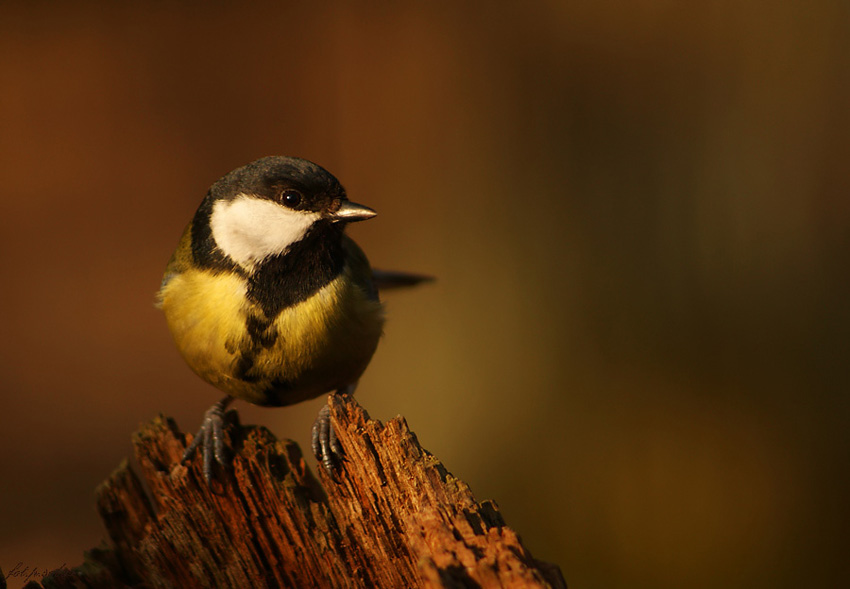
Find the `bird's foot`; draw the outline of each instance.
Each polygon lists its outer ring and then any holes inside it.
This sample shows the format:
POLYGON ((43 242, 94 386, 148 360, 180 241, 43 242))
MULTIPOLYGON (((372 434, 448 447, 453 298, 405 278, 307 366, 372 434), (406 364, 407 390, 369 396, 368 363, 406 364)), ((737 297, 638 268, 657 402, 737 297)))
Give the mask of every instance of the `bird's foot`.
POLYGON ((338 441, 330 420, 330 405, 326 404, 321 408, 312 428, 312 448, 314 454, 329 475, 334 478, 336 468, 343 459, 343 453, 338 441))
POLYGON ((200 428, 190 445, 186 449, 182 457, 182 462, 190 461, 199 447, 202 451, 203 463, 203 473, 208 485, 212 485, 214 461, 218 463, 222 469, 226 470, 230 463, 230 458, 227 454, 224 443, 225 409, 233 401, 233 397, 226 397, 206 411, 200 428))
MULTIPOLYGON (((344 454, 331 423, 330 415, 331 409, 329 401, 319 412, 312 428, 312 449, 316 458, 323 466, 328 475, 335 479, 335 471, 344 458, 344 454)), ((354 385, 336 392, 338 394, 352 394, 354 387, 354 385)))

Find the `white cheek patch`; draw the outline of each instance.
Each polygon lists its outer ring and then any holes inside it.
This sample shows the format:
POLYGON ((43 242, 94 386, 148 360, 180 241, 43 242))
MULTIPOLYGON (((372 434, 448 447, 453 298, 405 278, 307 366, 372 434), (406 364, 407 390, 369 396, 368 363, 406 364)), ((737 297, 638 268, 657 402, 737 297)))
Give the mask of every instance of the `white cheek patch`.
POLYGON ((214 204, 210 221, 212 236, 221 250, 238 264, 248 269, 269 256, 282 253, 292 244, 303 238, 310 226, 321 217, 318 213, 297 211, 286 208, 274 202, 245 195, 240 195, 231 201, 218 201, 214 204))

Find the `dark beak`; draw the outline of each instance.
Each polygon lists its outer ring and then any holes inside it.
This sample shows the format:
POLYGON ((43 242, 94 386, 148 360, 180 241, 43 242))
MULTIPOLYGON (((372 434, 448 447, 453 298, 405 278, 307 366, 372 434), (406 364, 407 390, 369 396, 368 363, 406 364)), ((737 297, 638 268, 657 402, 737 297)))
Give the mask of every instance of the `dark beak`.
POLYGON ((368 207, 345 200, 341 204, 340 208, 335 212, 330 215, 330 219, 335 222, 354 222, 369 219, 377 215, 376 211, 368 207))

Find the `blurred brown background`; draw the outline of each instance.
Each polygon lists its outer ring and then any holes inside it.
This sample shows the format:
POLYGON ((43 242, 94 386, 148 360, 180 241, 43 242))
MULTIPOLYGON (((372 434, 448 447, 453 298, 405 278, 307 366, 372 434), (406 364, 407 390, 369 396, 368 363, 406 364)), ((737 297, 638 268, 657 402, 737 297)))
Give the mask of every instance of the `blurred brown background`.
MULTIPOLYGON (((0 305, 0 447, 0 568, 74 566, 104 535, 94 510, 93 489, 131 450, 129 437, 139 424, 164 411, 190 431, 218 395, 183 366, 153 300, 166 260, 209 184, 233 168, 266 154, 299 155, 321 163, 341 179, 353 200, 376 207, 381 216, 351 230, 377 267, 434 273, 437 284, 390 296, 387 333, 357 395, 377 419, 404 414, 422 442, 481 497, 495 499, 537 558, 559 563, 571 588, 834 586, 850 573, 846 555, 850 483, 848 373, 850 222, 850 11, 845 3, 594 1, 473 6, 448 3, 305 3, 244 7, 222 3, 156 3, 147 8, 12 2, 0 5, 0 250, 4 263, 0 305)), ((321 399, 288 409, 268 410, 237 404, 245 422, 258 422, 305 445, 321 399)))

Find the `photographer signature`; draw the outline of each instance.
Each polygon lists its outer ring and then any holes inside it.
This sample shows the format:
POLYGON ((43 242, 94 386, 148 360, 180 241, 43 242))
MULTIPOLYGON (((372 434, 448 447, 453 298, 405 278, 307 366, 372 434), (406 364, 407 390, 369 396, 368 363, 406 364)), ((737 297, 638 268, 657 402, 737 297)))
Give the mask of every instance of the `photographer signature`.
POLYGON ((49 568, 40 569, 37 567, 31 567, 26 565, 22 562, 18 562, 5 575, 6 579, 15 578, 20 578, 27 581, 37 578, 41 578, 54 570, 58 570, 67 568, 67 566, 64 562, 58 569, 47 569, 49 568))

